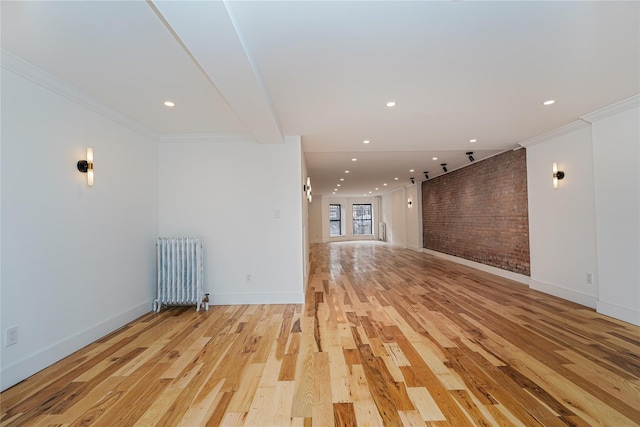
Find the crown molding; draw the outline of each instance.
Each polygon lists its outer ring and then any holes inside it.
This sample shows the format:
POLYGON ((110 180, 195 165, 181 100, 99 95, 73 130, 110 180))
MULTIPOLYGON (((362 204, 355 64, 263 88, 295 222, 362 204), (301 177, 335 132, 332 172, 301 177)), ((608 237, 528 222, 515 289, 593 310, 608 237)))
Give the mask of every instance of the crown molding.
POLYGON ((528 139, 520 142, 518 144, 523 147, 527 148, 538 144, 546 142, 550 140, 570 133, 590 126, 590 124, 582 120, 578 120, 553 130, 528 139))
POLYGON ((38 67, 24 60, 10 52, 4 49, 0 49, 0 66, 4 69, 12 72, 80 105, 98 114, 123 126, 144 136, 157 140, 158 135, 146 127, 72 86, 62 81, 38 67))
POLYGON ((159 136, 158 140, 162 143, 180 143, 197 142, 220 143, 226 142, 241 143, 245 142, 248 143, 255 143, 257 142, 256 138, 249 134, 164 134, 159 136))
POLYGON ((585 121, 591 123, 628 110, 634 108, 640 107, 640 95, 635 95, 631 97, 608 106, 600 109, 588 114, 581 116, 580 118, 585 121))

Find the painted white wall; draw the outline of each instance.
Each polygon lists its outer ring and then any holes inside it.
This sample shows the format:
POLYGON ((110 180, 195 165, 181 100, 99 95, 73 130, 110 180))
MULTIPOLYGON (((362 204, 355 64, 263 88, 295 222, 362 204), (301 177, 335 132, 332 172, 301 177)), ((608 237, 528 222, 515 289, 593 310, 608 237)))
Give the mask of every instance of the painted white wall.
MULTIPOLYGON (((301 199, 302 223, 302 239, 303 257, 302 261, 303 271, 303 292, 306 293, 306 289, 308 282, 308 276, 310 261, 309 209, 310 202, 307 200, 306 191, 301 199)), ((300 192, 304 189, 307 182, 308 172, 305 158, 301 149, 300 151, 301 176, 302 180, 300 184, 300 192)), ((289 137, 289 141, 300 144, 302 139, 299 137, 289 137)))
POLYGON ((391 221, 387 225, 387 241, 394 244, 406 247, 407 243, 406 234, 407 231, 406 226, 406 212, 407 200, 406 189, 403 187, 392 192, 391 193, 391 221))
MULTIPOLYGON (((1 196, 2 202, 1 317, 2 333, 8 327, 19 326, 19 342, 9 347, 1 346, 1 388, 6 388, 90 343, 150 310, 155 290, 155 240, 157 236, 157 143, 153 138, 119 124, 70 99, 78 96, 63 96, 12 71, 2 68, 2 139, 1 196), (95 150, 95 186, 87 187, 85 175, 77 171, 75 162, 85 158, 88 145, 95 150)), ((55 90, 61 91, 65 85, 59 84, 55 90)))
POLYGON ((319 195, 317 196, 313 196, 312 202, 309 205, 309 238, 311 243, 323 243, 323 233, 322 229, 323 225, 322 217, 323 195, 319 195))
POLYGON ((304 301, 302 214, 302 178, 300 137, 287 137, 284 144, 257 144, 253 142, 229 141, 186 140, 162 141, 159 150, 159 229, 161 235, 197 235, 204 237, 205 253, 205 287, 210 294, 211 304, 300 303, 304 301), (247 283, 246 274, 251 274, 251 281, 247 283))
POLYGON ((381 217, 380 210, 380 197, 347 197, 325 196, 322 199, 321 224, 322 222, 322 242, 344 241, 365 240, 377 240, 378 232, 378 223, 381 217), (353 235, 353 219, 352 204, 371 204, 373 220, 372 227, 373 235, 353 235), (342 219, 342 227, 345 233, 340 236, 330 236, 329 217, 329 204, 340 204, 343 212, 342 219))
POLYGON ((598 294, 597 286, 598 280, 593 183, 593 158, 590 126, 583 122, 575 122, 565 133, 561 132, 550 138, 540 140, 526 146, 531 272, 530 287, 595 309, 598 294), (552 183, 552 165, 556 161, 560 170, 565 171, 565 178, 559 182, 559 189, 554 189, 552 183), (593 284, 587 284, 586 273, 592 273, 593 284))
POLYGON ((599 275, 599 300, 597 306, 599 312, 640 326, 640 108, 636 107, 601 119, 597 114, 592 120, 595 185, 595 197, 598 265, 599 275))
POLYGON ((421 183, 419 182, 414 185, 413 184, 405 187, 405 192, 407 200, 404 205, 406 212, 406 244, 407 248, 417 251, 422 251, 422 237, 421 210, 422 204, 421 191, 421 183), (409 209, 408 200, 411 200, 412 204, 409 209))

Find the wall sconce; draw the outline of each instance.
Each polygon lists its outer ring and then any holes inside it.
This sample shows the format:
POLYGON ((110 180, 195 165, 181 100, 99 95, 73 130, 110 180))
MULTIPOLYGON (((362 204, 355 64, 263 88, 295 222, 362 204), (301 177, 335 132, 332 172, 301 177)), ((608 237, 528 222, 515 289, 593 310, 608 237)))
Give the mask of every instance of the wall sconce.
POLYGON ((446 165, 447 165, 446 163, 442 163, 441 165, 444 172, 446 173, 447 171, 446 165))
POLYGON ((471 150, 470 152, 466 152, 466 156, 467 155, 469 160, 471 161, 469 162, 473 162, 475 160, 473 156, 473 152, 471 150))
POLYGON ((408 202, 407 202, 408 204, 408 208, 412 208, 412 199, 410 198, 408 198, 408 202))
POLYGON ((428 172, 429 171, 425 171, 423 172, 426 180, 427 180, 429 179, 428 172))
POLYGON ((412 184, 415 184, 415 178, 413 177, 410 178, 412 184))
POLYGON ((94 178, 94 170, 93 148, 87 148, 86 155, 86 160, 79 160, 77 163, 77 169, 83 173, 87 173, 87 182, 88 186, 93 186, 94 178))
POLYGON ((308 202, 312 202, 311 184, 310 177, 307 177, 306 185, 305 183, 303 186, 303 191, 305 194, 306 199, 307 197, 308 202))
POLYGON ((555 163, 554 161, 552 171, 553 169, 553 185, 554 189, 558 189, 558 181, 563 179, 565 175, 564 171, 559 171, 558 168, 556 161, 555 163))

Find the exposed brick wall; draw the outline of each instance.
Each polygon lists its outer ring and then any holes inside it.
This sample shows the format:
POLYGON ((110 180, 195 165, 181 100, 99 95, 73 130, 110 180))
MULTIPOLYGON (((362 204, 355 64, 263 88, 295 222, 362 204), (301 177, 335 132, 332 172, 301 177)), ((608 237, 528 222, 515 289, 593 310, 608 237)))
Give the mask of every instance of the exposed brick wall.
POLYGON ((425 248, 452 255, 529 276, 530 266, 528 214, 526 170, 526 153, 525 149, 503 153, 463 168, 429 180, 422 183, 423 213, 423 239, 425 248))

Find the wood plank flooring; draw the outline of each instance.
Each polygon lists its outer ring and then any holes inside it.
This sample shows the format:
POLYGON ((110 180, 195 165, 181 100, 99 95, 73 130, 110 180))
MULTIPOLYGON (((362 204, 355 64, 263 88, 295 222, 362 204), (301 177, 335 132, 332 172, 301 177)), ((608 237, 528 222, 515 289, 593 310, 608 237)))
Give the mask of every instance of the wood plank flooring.
POLYGON ((193 308, 173 308, 146 315, 0 394, 1 426, 398 426, 640 426, 640 329, 572 303, 529 290, 526 286, 425 254, 373 242, 313 245, 309 287, 304 305, 212 306, 209 312, 196 313, 193 308))

